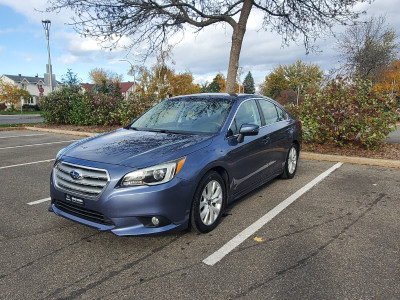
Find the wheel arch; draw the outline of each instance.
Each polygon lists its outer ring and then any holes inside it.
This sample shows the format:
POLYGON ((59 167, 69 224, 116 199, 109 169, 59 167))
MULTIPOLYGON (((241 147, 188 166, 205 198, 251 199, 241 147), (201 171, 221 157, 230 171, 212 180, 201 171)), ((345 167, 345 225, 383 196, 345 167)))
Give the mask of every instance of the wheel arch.
POLYGON ((225 208, 228 203, 229 203, 230 195, 230 179, 229 175, 227 171, 224 167, 220 166, 215 166, 211 168, 205 173, 207 173, 211 171, 213 171, 217 172, 222 178, 224 182, 226 194, 225 202, 225 208))

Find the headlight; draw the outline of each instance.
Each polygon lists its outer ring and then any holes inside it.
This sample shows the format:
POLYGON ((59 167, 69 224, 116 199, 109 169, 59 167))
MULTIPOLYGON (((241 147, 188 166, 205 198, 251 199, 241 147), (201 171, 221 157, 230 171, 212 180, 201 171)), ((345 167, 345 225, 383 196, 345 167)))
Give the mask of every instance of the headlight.
POLYGON ((122 180, 121 186, 131 186, 152 185, 156 185, 168 182, 174 178, 178 174, 182 167, 184 163, 186 158, 182 158, 177 160, 176 160, 157 165, 155 166, 142 169, 126 174, 122 180))

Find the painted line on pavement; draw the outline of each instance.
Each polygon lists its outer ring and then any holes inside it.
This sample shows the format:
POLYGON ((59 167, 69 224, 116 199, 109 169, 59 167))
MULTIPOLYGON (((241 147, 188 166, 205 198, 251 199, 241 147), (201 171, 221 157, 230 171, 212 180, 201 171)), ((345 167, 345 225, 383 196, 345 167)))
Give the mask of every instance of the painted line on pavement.
POLYGON ((37 136, 48 135, 45 133, 43 134, 37 134, 25 135, 9 136, 0 137, 0 139, 10 138, 25 137, 37 136))
POLYGON ((6 166, 0 167, 0 169, 4 169, 16 167, 24 166, 28 165, 41 163, 48 162, 55 160, 56 159, 47 159, 49 160, 45 160, 32 162, 19 164, 6 166))
POLYGON ((50 196, 49 198, 47 198, 31 202, 27 203, 29 205, 34 205, 49 201, 51 200, 50 196))
POLYGON ((218 250, 203 260, 203 263, 212 266, 214 265, 222 259, 248 238, 265 225, 281 212, 305 193, 331 174, 335 170, 339 168, 343 163, 339 162, 318 176, 313 180, 283 201, 262 217, 258 220, 245 229, 224 245, 218 250))
POLYGON ((61 141, 55 142, 46 143, 36 144, 24 145, 18 146, 4 147, 0 148, 0 150, 11 149, 18 148, 29 147, 38 146, 47 145, 63 143, 78 141, 78 139, 74 139, 74 140, 61 141))

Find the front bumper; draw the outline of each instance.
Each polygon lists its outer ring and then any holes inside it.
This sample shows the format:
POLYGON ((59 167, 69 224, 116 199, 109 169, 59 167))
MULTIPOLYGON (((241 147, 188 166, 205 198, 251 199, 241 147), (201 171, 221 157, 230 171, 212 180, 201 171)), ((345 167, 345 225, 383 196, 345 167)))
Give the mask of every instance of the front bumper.
POLYGON ((66 193, 55 186, 52 174, 50 184, 51 206, 52 211, 56 214, 71 220, 97 229, 101 231, 109 231, 119 236, 130 235, 147 235, 178 231, 188 228, 188 226, 191 204, 194 193, 195 186, 192 181, 187 181, 176 177, 167 183, 154 186, 118 187, 118 182, 123 174, 129 173, 130 169, 122 170, 119 165, 118 175, 114 177, 116 170, 108 169, 111 179, 107 187, 103 192, 98 199, 87 199, 77 194, 66 193), (152 217, 156 217, 160 220, 160 224, 154 225, 151 221, 152 217), (71 202, 71 198, 80 200, 71 202))

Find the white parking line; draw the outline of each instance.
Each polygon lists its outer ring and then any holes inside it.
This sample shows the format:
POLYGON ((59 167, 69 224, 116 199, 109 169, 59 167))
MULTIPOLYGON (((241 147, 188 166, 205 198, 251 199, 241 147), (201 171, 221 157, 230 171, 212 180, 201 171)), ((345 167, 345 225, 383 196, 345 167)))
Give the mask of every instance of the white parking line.
POLYGON ((31 202, 27 203, 29 205, 34 205, 49 201, 51 200, 50 196, 49 198, 47 198, 31 202))
POLYGON ((51 159, 39 161, 32 162, 19 164, 6 166, 0 167, 0 169, 4 169, 16 167, 28 165, 35 164, 39 163, 48 162, 55 160, 54 158, 52 159, 51 159))
POLYGON ((308 191, 317 184, 324 179, 331 173, 335 170, 339 168, 343 163, 339 162, 333 166, 329 169, 318 176, 313 180, 279 204, 274 208, 258 220, 237 235, 218 250, 202 261, 208 265, 213 266, 238 246, 262 227, 270 221, 287 207, 295 201, 301 196, 308 191))
POLYGON ((0 139, 10 138, 25 137, 37 136, 48 135, 45 133, 43 134, 35 134, 25 135, 9 136, 0 137, 0 139))
POLYGON ((38 146, 47 145, 63 143, 71 142, 79 140, 77 139, 73 139, 75 140, 70 140, 54 142, 47 143, 35 144, 26 145, 16 146, 6 147, 0 148, 0 150, 9 149, 19 148, 28 147, 38 146))

